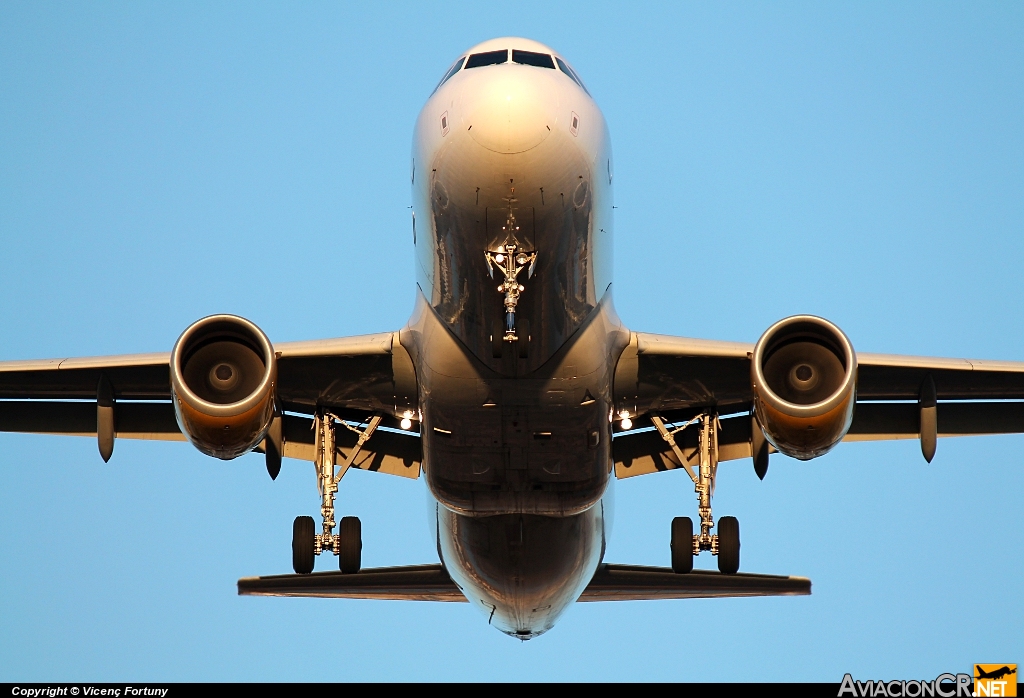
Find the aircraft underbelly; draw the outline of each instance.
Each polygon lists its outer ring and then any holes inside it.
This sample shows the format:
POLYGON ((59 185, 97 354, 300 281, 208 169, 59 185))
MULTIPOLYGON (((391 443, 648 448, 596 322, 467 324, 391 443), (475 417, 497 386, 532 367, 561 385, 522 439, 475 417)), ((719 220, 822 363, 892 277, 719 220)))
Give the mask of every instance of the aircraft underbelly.
POLYGON ((459 339, 421 295, 415 314, 401 336, 416 365, 422 420, 423 473, 434 498, 451 511, 469 516, 520 514, 571 517, 595 505, 603 495, 611 475, 611 389, 614 361, 629 339, 615 314, 609 297, 605 297, 573 336, 539 369, 517 377, 507 377, 485 366, 459 339))
POLYGON ((468 515, 511 513, 565 516, 578 513, 594 505, 603 493, 609 478, 608 457, 607 416, 594 409, 563 409, 510 404, 474 410, 446 409, 442 406, 431 409, 431 425, 444 425, 445 434, 434 431, 425 442, 428 482, 436 497, 451 510, 468 515))
POLYGON ((484 610, 493 625, 511 635, 525 639, 545 632, 588 585, 602 558, 605 538, 605 509, 611 476, 611 383, 614 360, 629 340, 607 296, 542 368, 519 377, 506 377, 486 367, 462 344, 422 296, 416 314, 402 336, 416 362, 422 414, 423 470, 434 504, 439 555, 453 579, 472 603, 484 610))

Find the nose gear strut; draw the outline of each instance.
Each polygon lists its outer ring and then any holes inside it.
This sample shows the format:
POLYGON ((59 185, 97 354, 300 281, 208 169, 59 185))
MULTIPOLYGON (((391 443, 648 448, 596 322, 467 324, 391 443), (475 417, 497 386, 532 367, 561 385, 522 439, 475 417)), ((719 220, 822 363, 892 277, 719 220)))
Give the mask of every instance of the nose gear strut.
MULTIPOLYGON (((504 229, 508 234, 507 241, 496 251, 484 251, 489 273, 493 280, 495 268, 502 272, 504 279, 497 289, 499 293, 504 294, 504 304, 505 312, 503 341, 508 342, 516 342, 519 338, 516 330, 515 315, 519 297, 525 288, 518 280, 518 275, 528 266, 527 279, 532 278, 536 266, 537 252, 522 250, 515 236, 515 231, 519 230, 511 204, 516 200, 510 194, 508 216, 504 229)), ((511 192, 514 196, 514 187, 511 192)))
POLYGON ((520 293, 525 290, 524 286, 518 282, 517 277, 523 269, 529 266, 528 278, 532 277, 536 261, 537 253, 531 252, 519 251, 516 243, 512 242, 504 245, 504 250, 495 252, 487 251, 485 253, 492 279, 495 267, 504 274, 505 279, 496 289, 504 295, 505 318, 504 327, 504 341, 509 342, 518 341, 515 319, 516 310, 520 293))

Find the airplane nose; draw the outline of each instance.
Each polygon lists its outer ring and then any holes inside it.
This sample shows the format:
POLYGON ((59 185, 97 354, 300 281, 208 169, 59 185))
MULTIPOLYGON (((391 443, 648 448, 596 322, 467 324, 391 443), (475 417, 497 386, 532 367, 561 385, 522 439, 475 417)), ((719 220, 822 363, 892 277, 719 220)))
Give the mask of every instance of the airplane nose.
POLYGON ((547 88, 545 77, 537 74, 538 68, 510 65, 491 68, 479 76, 480 84, 463 94, 470 95, 469 103, 463 102, 465 124, 474 140, 483 147, 494 152, 505 154, 521 153, 537 146, 547 138, 555 124, 557 109, 556 91, 547 88))

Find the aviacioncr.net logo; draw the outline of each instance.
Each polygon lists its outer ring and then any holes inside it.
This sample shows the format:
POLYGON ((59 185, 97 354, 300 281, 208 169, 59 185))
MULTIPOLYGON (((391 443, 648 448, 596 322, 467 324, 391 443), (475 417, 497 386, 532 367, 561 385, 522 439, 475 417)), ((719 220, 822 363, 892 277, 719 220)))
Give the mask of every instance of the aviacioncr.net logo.
POLYGON ((974 676, 975 688, 973 696, 978 697, 1015 697, 1017 693, 1017 664, 974 664, 974 676))
POLYGON ((921 680, 901 680, 883 681, 879 680, 859 681, 853 679, 848 672, 843 678, 838 697, 849 696, 859 698, 972 698, 971 684, 972 678, 970 674, 959 674, 943 673, 931 681, 921 680))

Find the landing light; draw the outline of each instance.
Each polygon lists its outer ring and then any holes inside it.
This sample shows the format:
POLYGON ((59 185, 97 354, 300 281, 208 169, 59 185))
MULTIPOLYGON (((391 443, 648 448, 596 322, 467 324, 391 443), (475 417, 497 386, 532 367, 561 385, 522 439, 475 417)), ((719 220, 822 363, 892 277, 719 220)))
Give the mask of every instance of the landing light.
POLYGON ((410 411, 406 411, 403 415, 400 425, 403 430, 407 430, 411 428, 412 424, 411 418, 412 414, 410 411))
POLYGON ((620 425, 623 430, 630 430, 632 427, 632 422, 629 416, 628 411, 623 410, 620 414, 621 420, 620 425))

